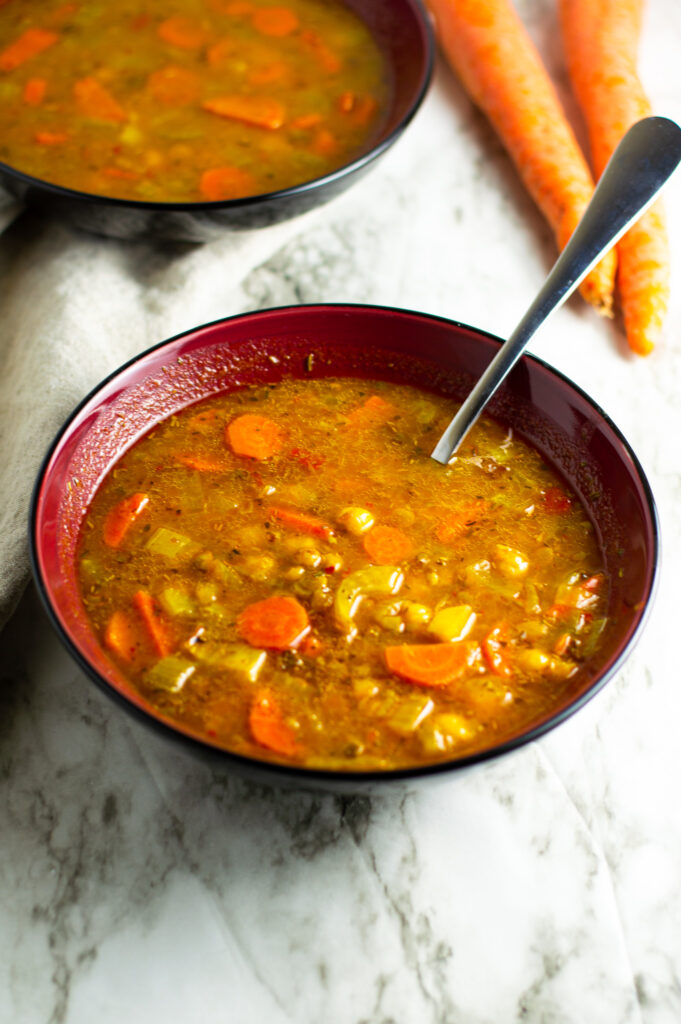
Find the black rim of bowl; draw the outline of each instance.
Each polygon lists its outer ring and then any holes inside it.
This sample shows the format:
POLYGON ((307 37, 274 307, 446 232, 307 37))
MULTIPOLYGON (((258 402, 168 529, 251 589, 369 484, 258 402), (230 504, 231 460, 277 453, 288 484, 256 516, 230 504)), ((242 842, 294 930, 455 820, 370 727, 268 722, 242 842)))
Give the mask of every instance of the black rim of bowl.
POLYGON ((231 200, 186 202, 163 202, 125 199, 72 189, 36 177, 0 161, 0 173, 21 183, 26 191, 32 189, 64 199, 116 208, 153 212, 195 212, 238 211, 246 208, 264 206, 270 203, 303 196, 310 192, 321 190, 363 169, 379 158, 397 139, 416 115, 426 95, 433 73, 435 54, 435 43, 433 29, 420 0, 408 0, 421 30, 424 56, 422 71, 418 86, 407 109, 393 129, 365 152, 328 174, 282 189, 231 200))
POLYGON ((504 342, 491 332, 442 316, 397 307, 355 303, 318 303, 308 305, 276 307, 228 316, 196 326, 155 344, 127 361, 98 383, 71 412, 55 436, 41 464, 32 493, 29 509, 29 554, 32 573, 41 602, 59 638, 74 660, 98 688, 141 722, 166 738, 203 757, 210 756, 246 775, 250 773, 294 783, 344 784, 348 787, 413 780, 453 772, 499 758, 540 738, 568 719, 595 697, 618 671, 637 643, 650 614, 658 586, 660 551, 660 526, 655 500, 643 467, 628 441, 607 413, 578 385, 557 369, 538 357, 527 353, 521 360, 533 363, 556 378, 584 400, 611 430, 629 458, 639 480, 651 520, 653 545, 649 588, 644 609, 633 633, 609 668, 566 707, 539 724, 489 749, 433 763, 393 769, 364 771, 338 769, 308 768, 238 754, 209 741, 193 737, 131 702, 99 673, 81 653, 53 608, 41 573, 37 532, 38 509, 46 471, 63 437, 80 412, 116 377, 158 350, 213 326, 290 310, 377 311, 406 315, 416 320, 435 321, 473 333, 500 346, 504 342))

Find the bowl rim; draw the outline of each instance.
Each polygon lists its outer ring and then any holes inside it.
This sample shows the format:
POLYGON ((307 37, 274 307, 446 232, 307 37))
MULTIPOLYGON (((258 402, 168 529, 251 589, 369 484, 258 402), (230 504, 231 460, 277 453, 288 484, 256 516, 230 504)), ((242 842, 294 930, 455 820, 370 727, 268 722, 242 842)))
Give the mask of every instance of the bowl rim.
POLYGON ((419 30, 421 68, 418 83, 404 113, 391 131, 353 159, 332 171, 318 177, 281 189, 228 200, 171 202, 128 199, 74 189, 53 183, 22 171, 0 160, 0 175, 16 180, 27 190, 32 188, 43 193, 48 193, 57 199, 64 199, 116 209, 153 212, 195 212, 238 211, 301 197, 317 190, 322 190, 366 168, 392 146, 416 115, 422 104, 433 76, 435 57, 435 39, 433 26, 420 0, 403 0, 411 8, 419 30))
POLYGON ((190 338, 205 330, 237 321, 255 321, 271 314, 294 315, 317 312, 387 314, 439 323, 467 331, 500 347, 503 339, 481 328, 440 315, 395 306, 361 303, 330 302, 270 307, 221 317, 178 333, 153 345, 130 358, 97 383, 73 409, 55 435, 40 465, 30 499, 28 521, 29 558, 33 579, 43 607, 60 640, 76 663, 100 690, 149 728, 200 756, 212 756, 244 774, 259 773, 262 777, 295 785, 330 786, 334 783, 359 788, 458 773, 477 764, 495 760, 544 736, 584 707, 612 679, 638 642, 650 615, 659 584, 660 566, 660 521, 653 493, 642 465, 623 433, 598 403, 564 373, 534 354, 524 353, 519 361, 535 364, 585 401, 611 431, 631 463, 650 517, 652 546, 649 569, 650 577, 643 607, 633 632, 606 670, 569 704, 543 721, 494 747, 447 760, 407 767, 360 771, 338 768, 305 767, 239 754, 211 742, 188 734, 130 701, 103 677, 81 652, 54 609, 41 569, 41 543, 37 530, 41 498, 51 463, 71 425, 88 405, 119 376, 165 347, 190 338))

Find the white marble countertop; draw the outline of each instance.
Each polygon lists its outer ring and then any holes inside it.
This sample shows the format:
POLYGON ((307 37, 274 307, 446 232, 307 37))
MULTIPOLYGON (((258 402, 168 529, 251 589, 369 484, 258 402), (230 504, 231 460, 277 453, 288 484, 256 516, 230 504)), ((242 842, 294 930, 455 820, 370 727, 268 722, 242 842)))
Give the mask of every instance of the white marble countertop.
MULTIPOLYGON (((681 570, 681 461, 678 455, 681 382, 681 177, 666 192, 674 263, 673 301, 665 344, 645 361, 628 355, 619 325, 601 321, 578 299, 559 311, 532 349, 588 389, 618 424, 641 458, 658 502, 664 540, 661 585, 645 634, 618 676, 586 708, 548 736, 508 758, 408 796, 344 798, 260 789, 212 772, 143 730, 96 692, 61 649, 30 587, 1 638, 0 717, 0 1022, 26 1024, 263 1024, 511 1024, 677 1024, 681 1017, 681 814, 676 786, 681 782, 681 670, 676 646, 681 570)), ((525 194, 494 136, 441 65, 426 103, 402 140, 360 184, 322 209, 266 232, 222 240, 198 250, 170 252, 85 238, 61 226, 12 228, 4 245, 21 243, 25 265, 33 247, 62 249, 58 257, 91 272, 105 248, 122 274, 144 265, 145 320, 126 321, 126 288, 114 293, 133 346, 144 348, 196 322, 251 308, 307 301, 366 301, 426 310, 506 334, 533 296, 555 255, 549 231, 525 194), (237 246, 244 271, 222 281, 222 262, 237 246)), ((648 0, 640 68, 656 111, 681 121, 681 6, 677 0, 648 0)), ((526 0, 519 6, 560 84, 565 82, 551 0, 526 0)), ((78 385, 83 393, 104 371, 92 365, 78 385)))

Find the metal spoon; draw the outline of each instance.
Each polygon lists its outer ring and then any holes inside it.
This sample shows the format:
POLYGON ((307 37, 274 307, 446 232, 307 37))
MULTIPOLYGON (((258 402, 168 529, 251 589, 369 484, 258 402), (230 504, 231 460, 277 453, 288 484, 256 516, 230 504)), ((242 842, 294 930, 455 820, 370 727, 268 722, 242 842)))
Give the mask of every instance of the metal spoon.
POLYGON ((444 432, 432 453, 432 458, 446 465, 491 397, 519 358, 533 335, 555 309, 568 298, 594 266, 654 200, 681 160, 681 127, 665 117, 648 117, 633 125, 616 148, 598 183, 588 207, 537 296, 512 334, 501 347, 444 432))

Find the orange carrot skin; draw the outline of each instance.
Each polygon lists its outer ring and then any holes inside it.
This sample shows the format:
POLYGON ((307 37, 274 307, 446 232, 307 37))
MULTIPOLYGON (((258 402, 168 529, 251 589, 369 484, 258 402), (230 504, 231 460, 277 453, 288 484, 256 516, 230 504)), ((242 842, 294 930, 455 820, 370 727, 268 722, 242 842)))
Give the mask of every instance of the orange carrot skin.
POLYGON ((150 500, 147 494, 139 492, 125 498, 112 508, 105 521, 103 531, 104 542, 110 547, 118 547, 123 541, 128 531, 147 506, 150 500))
POLYGON ((271 507, 267 510, 269 516, 285 527, 325 539, 332 537, 334 532, 332 528, 322 520, 307 513, 303 513, 296 510, 279 507, 271 507))
POLYGON ((446 686, 462 678, 474 663, 480 650, 475 642, 460 641, 456 643, 442 643, 390 646, 385 648, 384 654, 388 670, 409 682, 419 686, 433 688, 446 686))
POLYGON ((274 596, 247 606, 237 619, 237 629, 241 637, 253 646, 275 650, 296 649, 310 631, 309 619, 306 611, 295 598, 286 596, 274 596))
POLYGON ((155 601, 147 591, 139 591, 132 597, 133 605, 139 614, 149 639, 154 650, 160 657, 164 657, 171 653, 173 645, 170 629, 158 610, 155 601))
POLYGON ((298 751, 298 747, 293 730, 285 721, 275 700, 269 692, 265 691, 257 696, 251 707, 249 714, 249 726, 254 739, 262 746, 284 756, 294 756, 298 751))
POLYGON ((31 28, 26 31, 0 53, 0 71, 11 72, 55 44, 59 38, 58 34, 50 31, 37 28, 31 28))
MULTIPOLYGON (((593 193, 593 179, 547 73, 530 38, 508 0, 427 0, 427 5, 434 16, 439 44, 473 100, 484 112, 501 138, 526 187, 553 229, 560 249, 565 246, 593 193)), ((581 294, 603 315, 611 315, 616 261, 611 252, 590 273, 581 287, 581 294)))
MULTIPOLYGON (((560 0, 561 27, 570 77, 588 129, 594 171, 599 177, 619 141, 632 124, 650 114, 650 105, 637 73, 637 52, 642 16, 642 0, 560 0)), ((631 349, 641 355, 650 353, 661 335, 669 298, 669 257, 666 224, 662 205, 658 201, 630 230, 618 243, 618 282, 626 335, 631 349)))

